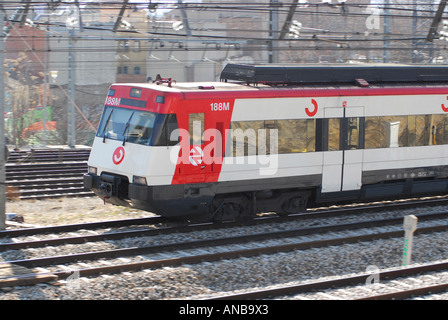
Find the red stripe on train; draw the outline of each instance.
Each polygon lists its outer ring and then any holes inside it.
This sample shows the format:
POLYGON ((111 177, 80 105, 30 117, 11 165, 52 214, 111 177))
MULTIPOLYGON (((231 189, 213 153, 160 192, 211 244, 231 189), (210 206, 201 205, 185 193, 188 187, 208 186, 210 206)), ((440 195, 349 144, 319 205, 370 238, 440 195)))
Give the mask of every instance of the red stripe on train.
POLYGON ((218 181, 219 175, 221 171, 227 139, 226 130, 230 128, 230 124, 235 101, 235 99, 203 99, 199 100, 184 100, 179 102, 177 117, 181 138, 181 146, 175 171, 171 184, 199 183, 214 182, 218 181), (201 118, 203 113, 204 122, 199 129, 204 140, 196 144, 190 144, 189 133, 194 125, 194 117, 201 118))

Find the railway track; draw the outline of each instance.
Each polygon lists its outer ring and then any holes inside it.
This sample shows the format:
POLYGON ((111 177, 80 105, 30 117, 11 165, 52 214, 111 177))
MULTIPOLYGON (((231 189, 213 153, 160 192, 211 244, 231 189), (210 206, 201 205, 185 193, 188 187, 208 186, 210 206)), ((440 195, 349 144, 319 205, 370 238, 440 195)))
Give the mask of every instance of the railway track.
MULTIPOLYGON (((52 253, 57 246, 71 246, 70 252, 73 245, 87 242, 91 246, 74 253, 48 256, 27 252, 27 259, 9 260, 5 264, 25 269, 28 273, 3 278, 0 282, 0 287, 6 287, 29 284, 65 279, 73 275, 75 269, 79 277, 93 277, 102 274, 113 274, 138 270, 180 266, 187 264, 220 261, 224 259, 236 259, 291 252, 292 251, 313 249, 375 241, 381 239, 399 238, 403 236, 402 225, 402 217, 383 219, 370 219, 362 222, 340 223, 298 228, 291 227, 287 230, 270 230, 247 234, 247 230, 234 233, 236 227, 201 225, 154 228, 154 225, 147 227, 138 222, 146 223, 158 221, 156 216, 153 220, 144 220, 128 221, 130 226, 135 223, 140 224, 139 230, 109 230, 100 234, 78 235, 67 237, 56 235, 54 239, 24 240, 17 239, 0 244, 0 250, 6 258, 9 251, 38 250, 46 245, 52 253), (158 238, 161 234, 178 236, 181 231, 180 240, 159 239, 157 243, 149 245, 146 243, 155 242, 150 238, 158 238), (111 250, 90 250, 96 247, 95 242, 113 242, 111 250), (204 239, 197 239, 197 232, 208 229, 204 239), (217 230, 226 236, 217 237, 209 232, 217 230), (126 243, 114 242, 127 238, 126 243), (123 259, 130 260, 123 264, 123 259), (139 241, 140 236, 145 240, 139 241)), ((446 211, 419 215, 419 222, 431 224, 420 227, 418 231, 420 234, 447 231, 446 211)), ((89 226, 89 228, 98 227, 111 227, 116 222, 112 222, 109 226, 89 226)), ((334 219, 338 220, 342 216, 340 211, 334 219)), ((60 231, 73 232, 69 229, 60 231)), ((304 221, 296 217, 296 221, 304 221)), ((34 235, 39 234, 35 229, 34 235)))
MULTIPOLYGON (((175 232, 181 232, 187 230, 205 230, 224 227, 224 228, 255 225, 274 222, 285 222, 297 220, 320 219, 368 214, 370 212, 377 213, 382 211, 401 210, 424 207, 430 208, 436 206, 444 206, 448 205, 448 197, 432 197, 434 198, 414 199, 410 199, 403 201, 391 201, 388 203, 376 203, 344 206, 338 207, 313 209, 303 213, 291 214, 287 216, 280 216, 272 214, 257 216, 251 219, 242 220, 235 222, 227 222, 222 224, 204 223, 193 223, 187 226, 172 228, 175 232)), ((181 220, 171 220, 156 215, 150 217, 130 219, 125 219, 64 225, 21 228, 16 229, 0 230, 0 238, 8 238, 32 235, 41 235, 49 233, 74 232, 81 229, 93 229, 120 227, 136 225, 155 224, 169 221, 173 221, 183 224, 188 223, 181 220)), ((159 232, 163 232, 162 229, 155 229, 159 232)))
POLYGON ((41 149, 19 150, 12 150, 9 155, 7 163, 12 164, 34 163, 38 163, 53 162, 57 163, 73 161, 87 161, 90 154, 90 148, 86 147, 82 148, 71 149, 63 148, 47 148, 41 149))
MULTIPOLYGON (((319 248, 330 246, 397 237, 403 236, 403 231, 394 231, 344 237, 339 237, 321 240, 273 244, 273 245, 236 250, 232 250, 214 253, 186 256, 177 258, 157 260, 132 264, 114 266, 111 268, 102 267, 89 269, 82 272, 81 275, 101 274, 113 270, 137 270, 140 268, 167 266, 176 266, 184 264, 198 263, 205 261, 214 261, 222 259, 232 259, 240 257, 250 257, 265 254, 271 254, 281 252, 289 252, 295 250, 304 250, 312 248, 319 248)), ((39 258, 21 260, 9 261, 12 264, 30 268, 64 264, 90 260, 103 259, 110 259, 120 257, 134 256, 172 251, 195 249, 205 247, 222 246, 226 245, 246 243, 250 241, 265 241, 271 237, 285 236, 285 233, 290 236, 289 232, 281 232, 279 233, 266 233, 244 236, 227 237, 210 240, 198 240, 186 242, 180 242, 161 245, 115 249, 103 251, 95 251, 83 253, 39 258)), ((419 229, 420 233, 424 233, 439 232, 448 230, 448 224, 419 229)))
POLYGON ((33 199, 43 199, 63 197, 73 197, 92 196, 93 193, 83 188, 83 176, 87 171, 87 162, 90 151, 89 147, 80 149, 33 149, 29 151, 11 151, 6 167, 7 198, 12 199, 18 199, 22 200, 33 199))
MULTIPOLYGON (((319 226, 271 232, 265 232, 257 234, 201 240, 149 247, 140 249, 143 253, 148 252, 178 249, 190 249, 204 246, 223 245, 229 244, 280 238, 295 237, 329 232, 333 232, 366 228, 375 228, 384 226, 399 225, 404 220, 400 217, 386 219, 374 220, 325 226, 319 226)), ((71 244, 78 244, 88 242, 103 241, 121 239, 133 237, 142 237, 153 236, 162 234, 185 233, 208 230, 212 228, 219 229, 219 227, 214 227, 210 224, 205 224, 201 225, 190 225, 175 227, 165 227, 159 228, 145 227, 134 230, 118 231, 102 234, 84 235, 37 240, 4 243, 0 243, 0 251, 24 249, 25 248, 35 248, 49 246, 71 244)), ((402 230, 383 233, 378 236, 373 234, 363 237, 344 238, 345 242, 360 241, 381 238, 400 236, 402 230)), ((416 215, 420 221, 427 221, 447 218, 448 212, 437 212, 439 213, 416 215)), ((138 224, 153 223, 159 221, 158 217, 151 218, 131 219, 128 221, 122 221, 120 226, 127 224, 133 225, 138 224)), ((418 232, 431 232, 444 231, 447 226, 443 225, 442 226, 432 227, 422 229, 418 232)), ((318 241, 305 244, 312 247, 320 246, 321 242, 318 241)), ((104 226, 116 225, 120 221, 113 221, 108 224, 104 223, 97 224, 104 226)), ((129 252, 118 250, 118 255, 129 252)), ((134 249, 129 249, 130 254, 133 254, 134 249)), ((228 226, 222 226, 222 228, 228 228, 228 226)), ((337 244, 337 240, 331 242, 337 244)), ((327 244, 324 239, 323 245, 327 244)), ((304 248, 299 245, 299 249, 304 248)), ((110 256, 114 256, 113 251, 110 256)))
POLYGON ((255 299, 282 298, 297 298, 299 294, 310 299, 313 293, 319 298, 325 297, 328 299, 344 299, 352 291, 350 295, 353 296, 353 290, 359 290, 359 296, 354 300, 382 300, 405 299, 446 292, 448 289, 448 282, 440 282, 436 284, 424 285, 418 278, 427 277, 436 278, 442 275, 446 278, 448 271, 448 260, 443 262, 431 263, 403 268, 392 268, 387 270, 383 270, 377 274, 383 285, 379 283, 367 283, 372 276, 371 272, 362 273, 352 276, 339 277, 327 280, 311 281, 302 284, 281 286, 274 288, 259 290, 247 291, 242 293, 217 296, 210 299, 213 300, 232 300, 255 299))
MULTIPOLYGON (((20 237, 60 233, 71 233, 81 230, 92 230, 104 228, 120 228, 128 226, 155 225, 171 221, 157 215, 143 218, 125 219, 65 225, 0 230, 0 238, 14 238, 14 243, 8 244, 18 249, 32 247, 86 242, 90 240, 99 241, 116 238, 123 238, 132 236, 153 235, 198 231, 204 231, 214 229, 220 229, 249 226, 271 223, 278 223, 298 220, 317 219, 326 219, 338 217, 352 216, 358 214, 365 215, 370 212, 376 213, 386 210, 403 210, 420 206, 428 207, 448 205, 448 199, 444 197, 439 198, 420 200, 412 200, 404 202, 393 202, 379 206, 375 204, 337 208, 323 208, 313 211, 281 217, 274 214, 256 217, 235 222, 228 222, 223 224, 203 223, 196 224, 174 220, 175 226, 167 227, 145 228, 144 230, 117 232, 100 235, 96 235, 64 238, 60 237, 56 239, 31 241, 20 241, 20 237)), ((400 223, 402 218, 386 218, 379 220, 372 220, 356 224, 359 228, 364 227, 385 225, 393 223, 400 223)), ((427 220, 442 218, 447 214, 443 212, 424 215, 418 215, 420 219, 427 220)), ((345 224, 341 223, 336 226, 332 226, 333 230, 348 228, 345 224)), ((309 229, 323 232, 325 227, 316 227, 309 229)), ((0 243, 0 248, 9 245, 0 243)))

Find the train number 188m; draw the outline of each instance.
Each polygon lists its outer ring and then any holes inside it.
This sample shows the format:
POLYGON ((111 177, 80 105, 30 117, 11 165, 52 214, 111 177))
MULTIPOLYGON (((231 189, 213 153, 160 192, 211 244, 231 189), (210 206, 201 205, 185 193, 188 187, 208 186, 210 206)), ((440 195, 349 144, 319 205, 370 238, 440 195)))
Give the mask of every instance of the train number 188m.
POLYGON ((230 110, 230 103, 228 102, 220 102, 218 103, 211 103, 210 105, 211 107, 211 111, 226 111, 230 110))

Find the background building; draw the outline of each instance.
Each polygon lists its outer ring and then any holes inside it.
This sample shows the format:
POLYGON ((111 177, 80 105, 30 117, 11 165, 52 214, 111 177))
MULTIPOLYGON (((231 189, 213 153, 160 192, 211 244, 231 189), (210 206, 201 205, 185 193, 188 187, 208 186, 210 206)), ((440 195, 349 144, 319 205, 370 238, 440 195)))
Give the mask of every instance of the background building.
POLYGON ((218 81, 222 68, 228 63, 401 63, 446 63, 448 57, 443 22, 439 26, 435 39, 426 39, 439 5, 433 0, 406 0, 398 2, 391 0, 281 0, 210 1, 192 0, 152 1, 128 0, 113 2, 104 0, 67 2, 22 0, 16 3, 9 2, 3 5, 9 23, 5 28, 8 36, 5 44, 7 137, 12 145, 75 144, 91 144, 102 110, 107 89, 113 82, 152 82, 158 74, 165 78, 170 77, 178 82, 187 81, 218 81), (28 130, 26 138, 22 134, 23 130, 39 121, 55 121, 58 128, 44 139, 41 132, 28 130))

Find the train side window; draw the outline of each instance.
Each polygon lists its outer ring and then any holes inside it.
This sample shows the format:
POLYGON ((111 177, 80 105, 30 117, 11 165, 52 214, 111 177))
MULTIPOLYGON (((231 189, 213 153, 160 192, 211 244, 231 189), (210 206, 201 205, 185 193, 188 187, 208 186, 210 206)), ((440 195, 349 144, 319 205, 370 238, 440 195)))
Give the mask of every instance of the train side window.
POLYGON ((298 119, 296 120, 278 120, 278 150, 279 154, 311 152, 316 151, 316 119, 298 119))
POLYGON ((314 119, 307 119, 306 122, 306 129, 307 127, 306 136, 306 152, 312 152, 316 151, 316 120, 314 119))
POLYGON ((172 146, 176 145, 180 142, 179 137, 179 133, 177 119, 176 114, 170 114, 164 115, 160 114, 156 120, 157 126, 155 126, 155 131, 153 135, 152 142, 154 146, 172 146))
POLYGON ((406 146, 415 146, 416 144, 416 116, 415 116, 412 115, 407 117, 407 141, 406 146))
POLYGON ((381 148, 400 147, 408 145, 414 138, 413 134, 409 130, 409 123, 413 121, 406 116, 386 116, 382 117, 368 117, 365 121, 365 145, 366 149, 381 148))
POLYGON ((448 115, 444 115, 443 118, 443 125, 440 127, 443 127, 443 144, 448 144, 448 115))
POLYGON ((419 146, 424 146, 429 145, 429 141, 430 137, 429 138, 430 126, 430 117, 432 116, 423 115, 419 115, 417 116, 416 117, 416 145, 419 146))
POLYGON ((204 144, 204 117, 205 117, 204 113, 193 113, 189 114, 189 127, 190 141, 190 145, 200 145, 204 144))
POLYGON ((347 150, 357 149, 361 149, 360 142, 360 118, 348 118, 347 121, 347 150))
MULTIPOLYGON (((262 127, 263 130, 257 130, 257 150, 256 154, 267 155, 274 154, 278 154, 278 124, 279 121, 275 120, 264 120, 264 128, 262 127)), ((263 124, 260 125, 263 126, 263 124)))
POLYGON ((448 144, 448 116, 446 115, 434 115, 435 119, 433 121, 433 129, 432 127, 433 135, 433 144, 441 145, 444 144, 448 144))
POLYGON ((383 146, 382 132, 381 128, 380 117, 368 117, 367 119, 366 117, 365 134, 365 145, 366 149, 382 148, 386 146, 384 144, 383 146))
MULTIPOLYGON (((246 156, 257 155, 258 151, 258 147, 257 143, 258 139, 258 129, 265 129, 265 121, 235 121, 231 123, 231 133, 229 147, 226 151, 226 156, 246 156)), ((266 150, 266 154, 269 154, 270 150, 266 150)))
POLYGON ((365 145, 366 149, 379 148, 420 146, 448 144, 448 115, 410 115, 408 116, 394 116, 372 117, 366 118, 365 127, 365 145))
POLYGON ((226 156, 247 156, 261 154, 284 154, 293 153, 312 152, 316 151, 316 119, 293 119, 291 120, 277 120, 255 121, 235 121, 231 123, 231 139, 232 143, 226 151, 226 156))
POLYGON ((407 116, 407 128, 406 132, 407 136, 407 144, 400 144, 400 146, 416 146, 435 145, 448 144, 448 125, 447 121, 448 119, 446 115, 420 115, 416 116, 407 116))
POLYGON ((177 145, 179 142, 179 138, 178 125, 177 118, 176 114, 169 114, 166 122, 165 129, 167 140, 167 145, 170 146, 177 145))
POLYGON ((340 119, 338 118, 332 118, 328 119, 328 151, 336 151, 341 149, 340 136, 340 119))

